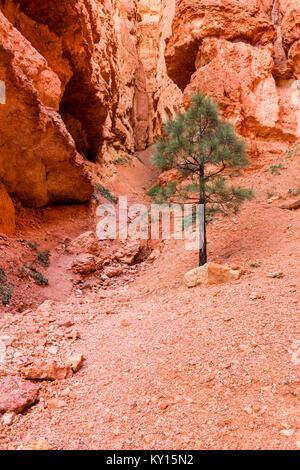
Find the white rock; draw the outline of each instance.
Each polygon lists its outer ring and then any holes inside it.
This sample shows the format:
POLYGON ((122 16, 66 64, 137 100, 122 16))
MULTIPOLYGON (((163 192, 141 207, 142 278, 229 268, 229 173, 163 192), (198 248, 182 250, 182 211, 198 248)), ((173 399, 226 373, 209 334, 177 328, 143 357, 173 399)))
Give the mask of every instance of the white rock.
POLYGON ((285 429, 287 430, 282 430, 281 429, 280 434, 282 434, 288 437, 292 436, 294 434, 294 430, 292 429, 285 429))
POLYGON ((294 340, 291 346, 291 350, 289 350, 289 352, 292 356, 292 363, 295 365, 299 365, 300 363, 300 340, 294 340))
POLYGON ((194 287, 200 284, 206 285, 211 284, 220 284, 228 282, 239 279, 241 275, 241 271, 237 269, 232 270, 229 266, 212 263, 208 263, 203 266, 194 269, 186 273, 184 277, 184 282, 187 287, 194 287))
POLYGON ((6 346, 4 342, 5 341, 0 340, 0 366, 4 366, 6 363, 6 346))
POLYGON ((6 425, 11 425, 14 419, 15 415, 14 413, 5 413, 3 416, 3 423, 6 425))
POLYGON ((79 353, 73 353, 67 360, 67 365, 69 365, 73 371, 73 372, 77 372, 81 367, 83 363, 84 359, 84 358, 83 354, 79 353))

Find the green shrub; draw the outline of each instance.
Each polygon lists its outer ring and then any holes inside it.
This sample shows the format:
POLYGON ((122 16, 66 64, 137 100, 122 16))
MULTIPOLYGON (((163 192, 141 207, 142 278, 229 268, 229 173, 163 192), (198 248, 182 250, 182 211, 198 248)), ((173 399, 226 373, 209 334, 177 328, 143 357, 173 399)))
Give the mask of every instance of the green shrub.
POLYGON ((25 263, 22 268, 21 271, 21 276, 25 276, 25 277, 34 279, 35 283, 41 286, 47 286, 49 283, 48 279, 43 276, 43 274, 38 271, 37 266, 31 263, 25 263))
POLYGON ((44 265, 44 266, 48 267, 50 264, 50 251, 48 250, 44 250, 46 251, 42 251, 38 252, 37 257, 38 261, 44 265))
POLYGON ((274 174, 275 175, 279 175, 281 174, 279 170, 286 169, 281 163, 277 165, 271 165, 269 168, 270 173, 274 174))
POLYGON ((252 268, 257 268, 261 267, 262 263, 263 262, 259 262, 255 263, 251 263, 250 266, 252 268))
POLYGON ((6 274, 4 270, 0 267, 0 299, 3 304, 6 305, 10 302, 14 289, 14 287, 8 283, 8 279, 6 274))

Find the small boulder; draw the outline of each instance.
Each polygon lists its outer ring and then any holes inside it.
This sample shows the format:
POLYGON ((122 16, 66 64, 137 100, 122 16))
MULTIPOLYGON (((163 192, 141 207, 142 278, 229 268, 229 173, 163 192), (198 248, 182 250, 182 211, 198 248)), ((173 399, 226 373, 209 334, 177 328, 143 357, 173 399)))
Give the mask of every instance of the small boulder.
POLYGON ((67 360, 67 365, 71 367, 71 368, 74 373, 78 371, 79 371, 82 366, 84 360, 84 356, 80 353, 73 353, 67 360))
POLYGON ((24 380, 17 376, 7 376, 0 379, 0 413, 14 412, 15 413, 22 413, 26 409, 35 403, 37 399, 40 387, 37 385, 24 380))
POLYGON ((70 366, 66 364, 62 364, 55 361, 49 362, 37 361, 21 366, 20 368, 20 372, 24 378, 34 380, 48 380, 52 381, 56 380, 60 381, 69 378, 73 375, 72 370, 70 366))
POLYGON ((9 426, 13 423, 15 417, 15 413, 13 412, 9 412, 4 414, 2 420, 4 425, 9 426))
POLYGON ((36 451, 41 451, 54 450, 52 446, 47 441, 43 439, 39 439, 38 441, 35 441, 24 446, 22 446, 21 450, 36 451))
POLYGON ((77 274, 87 274, 95 271, 96 269, 96 259, 93 255, 89 254, 79 254, 75 259, 72 264, 72 271, 77 274))
POLYGON ((300 208, 300 199, 291 203, 285 204, 287 205, 283 205, 282 204, 281 209, 290 210, 295 210, 300 208))
MULTIPOLYGON (((99 258, 96 258, 95 263, 96 270, 98 271, 102 269, 104 265, 104 262, 107 260, 101 257, 97 257, 99 258)), ((109 261, 110 263, 110 260, 109 261)))
POLYGON ((184 281, 186 286, 190 288, 202 284, 206 285, 215 284, 220 284, 228 282, 239 279, 241 275, 241 271, 237 269, 232 269, 228 266, 221 265, 214 263, 208 263, 203 266, 194 269, 186 273, 184 277, 184 281))
POLYGON ((140 253, 142 248, 141 243, 138 239, 133 241, 127 241, 124 245, 122 249, 118 251, 115 255, 116 257, 121 263, 129 265, 133 264, 135 260, 138 256, 140 253))
POLYGON ((118 277, 122 275, 123 274, 123 270, 121 266, 110 266, 112 267, 107 267, 104 272, 105 275, 109 278, 118 277))
POLYGON ((67 403, 65 401, 55 398, 51 398, 53 399, 48 400, 48 404, 47 402, 48 408, 57 409, 63 408, 67 406, 67 403))
POLYGON ((55 311, 56 313, 56 308, 58 307, 58 303, 52 300, 45 300, 36 310, 36 315, 42 315, 48 318, 49 318, 50 314, 53 314, 55 311))
POLYGON ((87 231, 75 239, 69 244, 67 248, 67 252, 73 254, 77 255, 86 254, 91 254, 97 256, 99 255, 99 243, 97 239, 95 234, 91 231, 87 231))
POLYGON ((257 292, 252 292, 249 296, 250 300, 257 300, 264 299, 264 296, 261 294, 257 292))

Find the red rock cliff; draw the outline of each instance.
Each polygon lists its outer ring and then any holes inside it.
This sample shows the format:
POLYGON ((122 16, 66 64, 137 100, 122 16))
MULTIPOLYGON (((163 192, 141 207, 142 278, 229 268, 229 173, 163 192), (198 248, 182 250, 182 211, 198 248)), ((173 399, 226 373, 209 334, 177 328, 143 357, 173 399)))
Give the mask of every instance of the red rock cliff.
POLYGON ((135 1, 85 0, 71 0, 47 2, 43 0, 0 0, 0 78, 6 85, 6 104, 0 104, 0 179, 10 193, 16 195, 25 204, 38 207, 50 203, 76 201, 81 202, 89 199, 92 189, 86 169, 88 161, 99 162, 105 161, 110 148, 132 151, 145 148, 148 138, 148 96, 146 92, 144 71, 137 53, 137 6, 135 1))
POLYGON ((177 0, 171 35, 168 41, 165 55, 168 74, 182 91, 186 102, 192 94, 199 90, 208 93, 218 101, 224 116, 235 125, 240 133, 248 139, 252 153, 279 152, 300 137, 300 88, 299 75, 300 3, 296 0, 177 0))
POLYGON ((0 214, 0 230, 10 231, 14 218, 13 209, 8 193, 16 195, 24 204, 38 207, 51 203, 81 202, 89 199, 92 191, 89 172, 93 165, 106 166, 120 151, 133 152, 149 146, 161 131, 162 122, 181 108, 197 90, 206 92, 218 101, 223 114, 248 141, 251 155, 279 153, 300 137, 300 5, 298 0, 70 0, 46 2, 42 0, 0 0, 0 78, 6 85, 6 104, 0 104, 0 177, 2 200, 0 207, 9 207, 10 216, 0 214))

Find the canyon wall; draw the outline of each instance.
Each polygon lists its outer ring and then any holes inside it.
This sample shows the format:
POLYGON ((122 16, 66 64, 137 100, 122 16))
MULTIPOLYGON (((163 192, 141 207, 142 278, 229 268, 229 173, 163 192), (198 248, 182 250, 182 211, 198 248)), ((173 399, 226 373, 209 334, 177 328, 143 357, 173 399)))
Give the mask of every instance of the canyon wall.
POLYGON ((197 91, 205 92, 217 100, 224 117, 235 125, 238 131, 247 139, 251 155, 271 154, 280 152, 300 137, 300 95, 299 68, 300 4, 295 0, 177 0, 171 35, 167 43, 165 56, 168 74, 183 92, 184 103, 188 103, 190 96, 197 91))
POLYGON ((0 80, 6 83, 6 104, 0 104, 0 181, 2 200, 0 207, 0 231, 10 231, 14 221, 13 207, 9 194, 30 206, 39 207, 51 203, 83 202, 89 199, 93 190, 90 176, 96 172, 101 175, 116 157, 143 149, 150 145, 161 132, 163 122, 188 104, 190 96, 197 91, 206 92, 218 101, 223 116, 235 125, 238 131, 248 142, 250 155, 255 156, 279 153, 300 137, 300 4, 297 0, 53 0, 0 0, 0 80))
POLYGON ((182 93, 180 89, 168 75, 166 67, 165 56, 165 52, 166 40, 172 35, 172 23, 175 11, 176 0, 140 0, 138 3, 138 10, 140 18, 138 25, 138 52, 145 71, 146 81, 146 86, 149 97, 149 144, 152 144, 155 139, 161 132, 163 122, 172 116, 181 109, 182 101, 182 93))
POLYGON ((92 191, 90 176, 92 162, 102 164, 119 151, 133 152, 145 148, 148 142, 148 97, 143 67, 137 53, 137 2, 133 0, 70 0, 46 2, 42 0, 0 0, 0 78, 6 85, 6 103, 0 105, 0 180, 10 194, 17 196, 23 204, 38 207, 51 203, 83 202, 90 198, 92 191))

